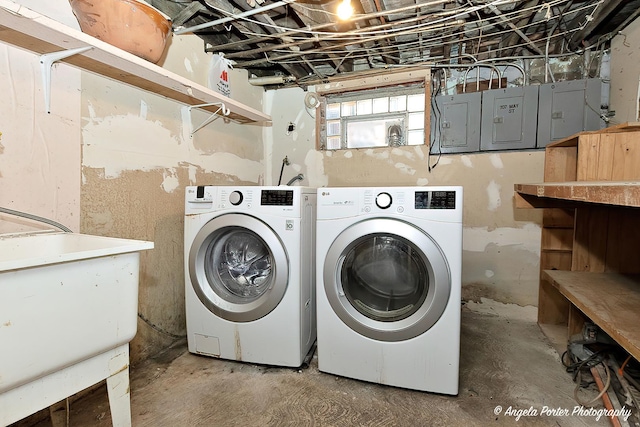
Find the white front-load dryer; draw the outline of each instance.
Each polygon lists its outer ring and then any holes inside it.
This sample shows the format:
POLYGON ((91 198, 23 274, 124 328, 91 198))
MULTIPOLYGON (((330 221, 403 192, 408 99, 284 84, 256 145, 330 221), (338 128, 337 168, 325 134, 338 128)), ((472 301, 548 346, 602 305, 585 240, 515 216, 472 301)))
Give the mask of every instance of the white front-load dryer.
POLYGON ((269 365, 297 367, 301 365, 316 340, 315 315, 315 271, 314 267, 316 190, 304 187, 190 186, 185 191, 185 229, 184 233, 185 293, 188 346, 190 352, 220 358, 269 365))
POLYGON ((461 187, 435 187, 318 188, 316 267, 317 277, 317 342, 319 371, 366 381, 411 389, 454 395, 458 392, 460 338, 462 231, 462 213, 463 191, 461 187))

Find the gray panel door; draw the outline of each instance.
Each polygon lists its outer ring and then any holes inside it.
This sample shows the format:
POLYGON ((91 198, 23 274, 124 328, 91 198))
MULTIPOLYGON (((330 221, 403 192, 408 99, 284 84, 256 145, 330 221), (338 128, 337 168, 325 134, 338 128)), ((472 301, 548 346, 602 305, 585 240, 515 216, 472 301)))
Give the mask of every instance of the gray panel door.
POLYGON ((192 285, 201 302, 212 312, 220 317, 231 321, 244 322, 256 320, 268 314, 278 305, 285 293, 288 281, 289 263, 287 254, 281 241, 273 230, 257 218, 243 214, 226 214, 212 219, 200 230, 190 248, 188 266, 192 285))
POLYGON ((600 79, 586 79, 551 83, 540 85, 539 92, 539 106, 537 146, 544 147, 550 143, 569 137, 578 132, 602 129, 606 125, 600 117, 601 113, 602 92, 605 87, 600 79))
POLYGON ((454 153, 479 151, 480 145, 481 92, 453 95, 436 96, 434 108, 432 108, 432 120, 431 124, 432 138, 436 146, 431 149, 431 153, 454 153))
POLYGON ((360 222, 344 230, 334 241, 327 253, 323 270, 325 292, 333 310, 346 325, 360 334, 381 341, 398 341, 410 339, 424 333, 436 323, 444 311, 448 302, 451 286, 450 271, 441 249, 425 232, 408 223, 394 219, 378 218, 360 222))
POLYGON ((482 93, 481 150, 499 150, 535 148, 538 106, 538 86, 527 86, 502 89, 488 90, 482 93))

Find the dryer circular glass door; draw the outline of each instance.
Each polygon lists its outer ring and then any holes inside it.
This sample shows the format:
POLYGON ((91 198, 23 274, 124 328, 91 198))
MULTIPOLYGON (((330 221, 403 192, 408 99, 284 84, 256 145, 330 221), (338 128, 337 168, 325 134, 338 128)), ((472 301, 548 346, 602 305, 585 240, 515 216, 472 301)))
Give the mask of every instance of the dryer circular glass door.
POLYGON ((288 258, 284 245, 273 230, 257 218, 242 214, 226 214, 215 218, 205 224, 195 237, 190 249, 188 266, 192 285, 200 301, 214 314, 229 321, 244 322, 256 320, 268 314, 280 303, 286 291, 288 280, 288 258))
POLYGON ((449 268, 442 250, 428 234, 411 224, 393 219, 380 218, 362 221, 349 227, 339 234, 328 250, 323 268, 325 292, 332 309, 344 323, 359 334, 381 341, 398 341, 410 339, 424 333, 436 323, 446 308, 450 296, 451 280, 449 268))

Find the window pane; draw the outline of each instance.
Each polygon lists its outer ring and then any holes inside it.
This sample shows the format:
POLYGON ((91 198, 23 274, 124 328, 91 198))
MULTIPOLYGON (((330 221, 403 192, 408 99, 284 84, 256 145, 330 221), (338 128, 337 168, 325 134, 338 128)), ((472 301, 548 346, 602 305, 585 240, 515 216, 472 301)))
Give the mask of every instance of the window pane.
POLYGON ((341 148, 341 143, 339 135, 338 137, 327 137, 326 149, 329 150, 336 150, 341 148))
POLYGON ((357 115, 367 115, 372 113, 372 100, 370 99, 367 99, 363 100, 357 101, 357 115))
POLYGON ((348 148, 381 147, 387 145, 386 140, 386 129, 384 120, 371 120, 367 121, 353 121, 347 123, 347 144, 348 148))
POLYGON ((390 104, 390 111, 392 112, 401 111, 405 111, 406 109, 406 96, 402 95, 403 96, 397 96, 391 97, 389 98, 390 104))
POLYGON ((423 88, 414 87, 410 88, 400 87, 373 90, 368 93, 359 92, 351 94, 346 93, 327 98, 326 110, 321 123, 325 149, 330 150, 357 148, 411 145, 423 145, 425 136, 425 104, 428 100, 423 88))
POLYGON ((424 127, 424 113, 411 113, 410 115, 409 113, 408 124, 408 129, 423 129, 424 127))
POLYGON ((337 121, 328 121, 327 124, 327 136, 331 136, 340 135, 340 124, 341 124, 340 120, 335 120, 337 121))
POLYGON ((385 98, 379 98, 373 99, 373 108, 372 113, 376 114, 381 113, 387 113, 388 111, 388 103, 389 105, 388 97, 383 97, 385 98))
POLYGON ((350 121, 346 123, 347 143, 347 148, 381 147, 386 146, 398 146, 406 144, 404 136, 405 130, 404 121, 396 116, 374 120, 350 121))
POLYGON ((412 131, 408 131, 407 136, 407 145, 422 145, 425 143, 423 130, 414 130, 412 131))
POLYGON ((408 95, 408 111, 412 112, 417 111, 424 111, 425 107, 425 97, 424 93, 420 93, 422 94, 408 95))
POLYGON ((356 114, 356 101, 347 101, 349 102, 344 102, 342 103, 342 107, 341 114, 343 117, 352 116, 356 114))
POLYGON ((326 114, 326 119, 328 120, 332 119, 336 119, 340 117, 340 105, 339 103, 335 103, 333 104, 329 104, 327 105, 326 114))

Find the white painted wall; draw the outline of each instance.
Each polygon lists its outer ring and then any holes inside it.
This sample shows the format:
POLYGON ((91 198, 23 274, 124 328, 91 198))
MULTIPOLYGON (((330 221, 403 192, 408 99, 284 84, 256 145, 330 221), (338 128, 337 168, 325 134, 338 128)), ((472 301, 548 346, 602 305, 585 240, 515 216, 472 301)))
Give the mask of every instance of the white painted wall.
MULTIPOLYGON (((0 206, 52 219, 74 230, 79 232, 80 216, 80 93, 80 72, 66 65, 55 66, 52 73, 51 114, 46 114, 38 55, 0 43, 0 92, 3 96, 0 105, 0 206)), ((52 228, 51 226, 23 220, 13 216, 0 214, 0 233, 52 228)))
POLYGON ((72 12, 72 9, 68 0, 49 0, 45 1, 39 0, 10 0, 15 3, 20 4, 47 17, 57 21, 77 30, 80 30, 79 24, 72 12))
POLYGON ((620 32, 612 41, 611 70, 611 98, 610 103, 611 109, 615 111, 615 115, 612 120, 612 124, 634 121, 639 121, 640 103, 640 19, 637 19, 620 32))

